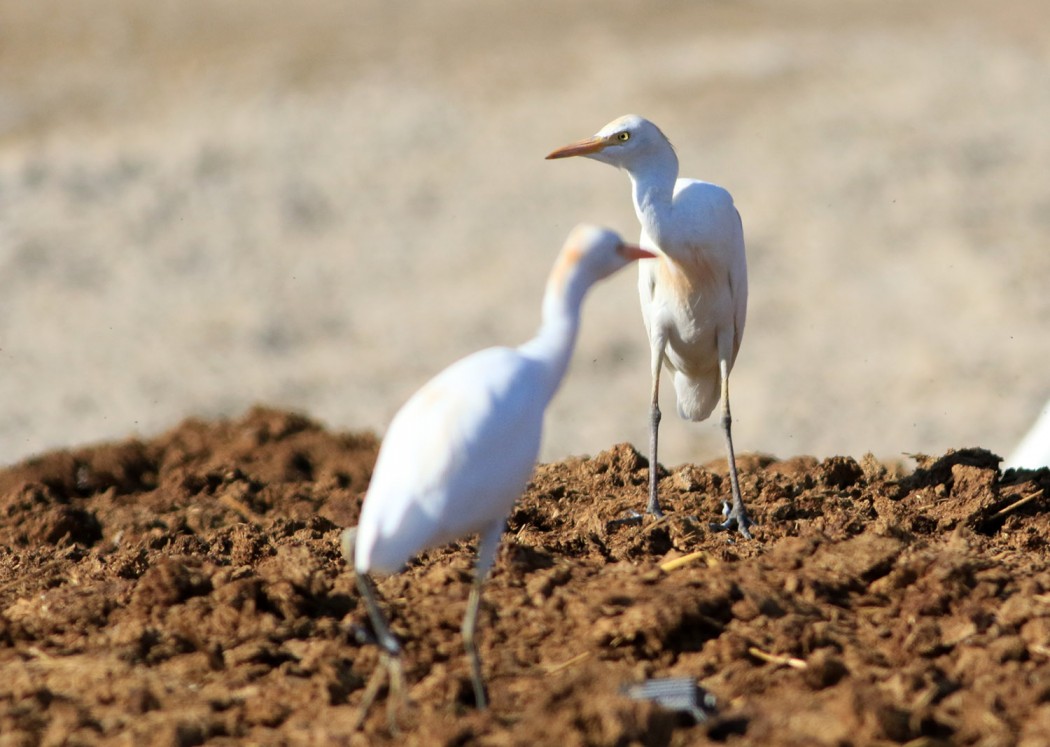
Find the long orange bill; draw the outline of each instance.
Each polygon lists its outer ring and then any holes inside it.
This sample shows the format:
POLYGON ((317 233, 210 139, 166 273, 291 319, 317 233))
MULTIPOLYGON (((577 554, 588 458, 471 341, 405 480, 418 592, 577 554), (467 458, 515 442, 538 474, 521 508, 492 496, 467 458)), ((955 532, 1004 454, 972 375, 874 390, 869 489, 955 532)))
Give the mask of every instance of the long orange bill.
POLYGON ((622 255, 626 258, 632 260, 655 258, 658 256, 654 253, 635 245, 627 244, 623 244, 621 251, 622 255))
POLYGON ((557 149, 546 156, 546 160, 563 158, 594 153, 603 150, 607 144, 607 140, 595 136, 578 141, 557 149))

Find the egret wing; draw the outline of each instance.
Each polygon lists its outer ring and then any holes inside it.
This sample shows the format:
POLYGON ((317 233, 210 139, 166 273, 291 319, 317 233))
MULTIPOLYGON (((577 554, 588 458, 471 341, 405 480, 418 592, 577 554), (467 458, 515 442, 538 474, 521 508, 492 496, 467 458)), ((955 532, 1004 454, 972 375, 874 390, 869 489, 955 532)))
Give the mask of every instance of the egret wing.
POLYGON ((492 348, 465 358, 447 369, 417 392, 394 418, 382 445, 359 525, 358 566, 364 561, 370 568, 392 572, 420 551, 481 530, 505 517, 531 474, 538 452, 545 401, 537 401, 533 363, 508 348, 492 348))

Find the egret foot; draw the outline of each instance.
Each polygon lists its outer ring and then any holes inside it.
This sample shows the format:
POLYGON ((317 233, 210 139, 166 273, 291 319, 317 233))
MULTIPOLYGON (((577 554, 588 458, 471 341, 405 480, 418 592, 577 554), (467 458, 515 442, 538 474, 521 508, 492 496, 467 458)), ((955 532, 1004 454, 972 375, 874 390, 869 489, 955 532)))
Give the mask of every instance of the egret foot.
POLYGON ((736 528, 745 539, 753 539, 748 527, 755 525, 749 517, 743 504, 741 503, 731 508, 729 502, 724 502, 723 507, 723 514, 727 519, 722 523, 711 523, 709 526, 712 531, 731 531, 736 528))
POLYGON ((632 509, 623 517, 609 521, 607 525, 607 530, 612 530, 624 526, 640 525, 643 521, 643 515, 632 509))
POLYGON ((388 729, 392 735, 396 735, 400 732, 397 720, 398 710, 407 700, 405 693, 404 680, 400 657, 382 650, 380 663, 373 672, 364 693, 357 718, 353 727, 354 732, 362 726, 380 690, 384 673, 389 678, 389 690, 387 702, 387 709, 388 729))
POLYGON ((651 496, 646 509, 646 514, 650 515, 657 519, 661 519, 665 518, 665 515, 656 499, 655 495, 651 496))

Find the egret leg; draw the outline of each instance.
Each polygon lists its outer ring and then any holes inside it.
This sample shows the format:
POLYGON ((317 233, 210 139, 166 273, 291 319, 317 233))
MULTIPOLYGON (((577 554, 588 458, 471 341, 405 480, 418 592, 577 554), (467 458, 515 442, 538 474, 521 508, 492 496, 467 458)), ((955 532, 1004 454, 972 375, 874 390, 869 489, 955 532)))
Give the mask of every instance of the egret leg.
MULTIPOLYGON (((381 665, 372 675, 364 693, 358 717, 354 729, 360 727, 378 694, 384 672, 388 675, 390 684, 390 696, 387 710, 389 727, 392 733, 398 733, 396 717, 398 704, 404 700, 404 679, 400 655, 402 648, 390 629, 385 617, 380 609, 372 580, 367 575, 355 571, 356 584, 363 600, 373 628, 376 639, 381 648, 381 665)), ((354 563, 354 543, 356 536, 356 528, 351 528, 344 531, 341 536, 341 548, 344 559, 353 567, 354 563)))
POLYGON ((487 707, 487 698, 482 677, 481 664, 475 641, 475 634, 481 595, 481 581, 476 577, 473 582, 469 598, 466 612, 461 629, 465 648, 471 670, 471 678, 477 708, 484 711, 487 707))
POLYGON ((358 589, 363 599, 378 643, 383 650, 392 657, 397 658, 401 655, 401 647, 396 638, 390 630, 385 618, 378 605, 373 583, 366 574, 357 573, 356 578, 358 589))
POLYGON ((353 732, 362 726, 382 684, 384 673, 390 677, 390 691, 391 697, 388 703, 387 713, 389 730, 393 734, 399 733, 396 716, 396 703, 403 699, 403 675, 400 657, 392 656, 385 651, 381 651, 381 665, 374 670, 364 693, 357 717, 352 728, 353 732))
POLYGON ((358 725, 362 723, 377 695, 381 681, 381 674, 385 670, 389 677, 390 689, 387 708, 388 724, 392 733, 397 733, 397 709, 405 699, 404 680, 400 654, 402 649, 396 638, 390 630, 385 618, 378 604, 372 581, 366 574, 356 573, 357 587, 364 601, 377 641, 382 649, 381 658, 381 668, 374 673, 364 694, 358 719, 358 725))
POLYGON ((658 340, 653 343, 652 360, 652 379, 650 413, 649 468, 649 494, 646 512, 659 519, 664 516, 658 502, 658 434, 661 415, 659 404, 659 384, 665 344, 663 340, 658 340))
POLYGON ((724 435, 727 452, 727 458, 730 476, 732 499, 732 507, 726 506, 726 522, 711 526, 720 530, 729 530, 736 528, 747 540, 752 538, 749 528, 753 523, 747 513, 740 490, 734 450, 731 433, 731 413, 730 409, 727 360, 723 358, 720 362, 722 410, 721 423, 724 435))
POLYGON ((471 678, 477 708, 484 711, 487 707, 488 701, 483 683, 480 657, 476 646, 475 635, 481 597, 482 585, 494 561, 504 527, 504 522, 502 521, 480 534, 479 543, 474 579, 468 601, 466 613, 461 628, 465 649, 471 670, 471 678))

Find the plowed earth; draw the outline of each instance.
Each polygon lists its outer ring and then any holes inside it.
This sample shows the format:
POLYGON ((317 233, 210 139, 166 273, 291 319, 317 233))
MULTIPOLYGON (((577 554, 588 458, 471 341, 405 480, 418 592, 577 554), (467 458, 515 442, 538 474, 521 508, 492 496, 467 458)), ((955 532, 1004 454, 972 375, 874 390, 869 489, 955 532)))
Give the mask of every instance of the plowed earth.
POLYGON ((363 690, 379 660, 365 613, 337 547, 340 530, 355 523, 379 442, 372 434, 334 434, 297 415, 258 408, 235 422, 188 421, 158 438, 47 454, 0 471, 0 745, 159 744, 680 745, 1050 744, 1049 471, 999 474, 997 457, 977 448, 922 459, 910 474, 869 459, 742 458, 742 485, 757 525, 753 542, 707 531, 729 489, 720 465, 685 465, 666 472, 661 483, 670 518, 636 524, 616 521, 644 504, 647 463, 630 445, 619 445, 596 456, 541 466, 512 515, 498 562, 485 588, 478 638, 492 708, 476 712, 459 632, 471 578, 473 539, 426 553, 400 574, 380 580, 378 590, 402 642, 409 701, 397 711, 397 735, 389 730, 386 688, 355 732, 363 690), (623 685, 671 675, 693 677, 717 698, 718 713, 703 724, 620 694, 623 685))

